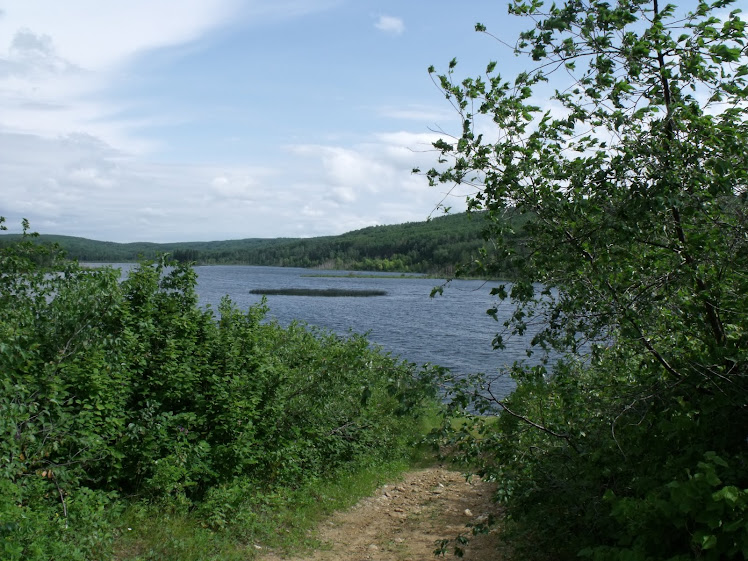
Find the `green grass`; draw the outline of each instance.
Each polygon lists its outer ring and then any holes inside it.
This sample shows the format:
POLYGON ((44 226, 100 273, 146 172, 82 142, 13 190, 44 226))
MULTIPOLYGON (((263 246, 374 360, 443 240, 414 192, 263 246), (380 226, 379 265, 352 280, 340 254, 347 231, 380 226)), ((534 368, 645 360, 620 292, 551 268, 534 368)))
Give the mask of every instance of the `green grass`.
POLYGON ((313 531, 323 519, 335 511, 352 506, 361 498, 371 495, 381 484, 398 480, 405 471, 428 463, 429 457, 423 452, 412 458, 394 461, 378 462, 363 466, 353 472, 340 474, 335 478, 313 481, 298 489, 292 490, 284 489, 248 497, 223 527, 211 528, 206 520, 197 512, 180 511, 158 505, 139 504, 130 507, 119 520, 114 547, 116 561, 237 561, 250 559, 268 548, 286 554, 320 547, 313 531))

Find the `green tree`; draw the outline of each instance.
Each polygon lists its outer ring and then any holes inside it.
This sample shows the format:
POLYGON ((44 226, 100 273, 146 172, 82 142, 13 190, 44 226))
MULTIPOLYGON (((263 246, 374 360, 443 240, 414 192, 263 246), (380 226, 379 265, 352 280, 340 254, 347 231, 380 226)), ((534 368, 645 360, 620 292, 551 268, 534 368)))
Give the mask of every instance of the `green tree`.
POLYGON ((486 234, 495 248, 474 265, 489 276, 497 263, 509 259, 519 281, 494 287, 497 305, 515 304, 494 345, 501 349, 506 335, 525 333, 533 324, 539 326, 531 344, 547 355, 541 366, 514 365, 510 370, 518 389, 505 399, 490 393, 490 378, 454 388, 456 405, 473 399, 472 411, 500 413, 496 423, 468 415, 479 428, 466 425, 448 435, 463 459, 479 463, 482 472, 497 479, 513 523, 517 548, 530 543, 526 557, 617 559, 736 559, 748 557, 747 492, 748 225, 746 221, 748 166, 746 28, 729 1, 701 2, 688 14, 655 1, 569 2, 548 6, 535 0, 510 3, 509 13, 533 19, 533 27, 519 36, 514 53, 532 60, 533 69, 506 80, 491 61, 482 77, 457 79, 455 59, 435 80, 462 118, 462 132, 451 141, 439 140, 440 164, 426 173, 432 184, 471 184, 477 191, 468 198, 468 209, 488 211, 486 234), (526 240, 520 255, 502 216, 510 210, 526 215, 526 240), (488 122, 498 129, 490 141, 482 134, 488 122), (547 94, 546 108, 537 103, 547 94))

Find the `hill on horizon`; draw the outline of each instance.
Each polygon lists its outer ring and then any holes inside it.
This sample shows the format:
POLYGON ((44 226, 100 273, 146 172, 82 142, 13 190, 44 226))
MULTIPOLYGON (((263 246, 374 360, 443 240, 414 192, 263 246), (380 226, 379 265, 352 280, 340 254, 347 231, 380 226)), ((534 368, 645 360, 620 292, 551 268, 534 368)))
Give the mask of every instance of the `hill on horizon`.
MULTIPOLYGON (((232 240, 163 243, 147 242, 120 243, 93 240, 79 237, 49 234, 41 234, 37 239, 40 243, 60 245, 70 258, 83 262, 135 262, 142 259, 154 259, 166 253, 179 261, 187 261, 202 265, 228 264, 297 267, 326 269, 434 273, 454 273, 456 266, 474 260, 486 245, 482 233, 486 224, 482 213, 461 213, 433 218, 429 220, 392 225, 372 226, 334 236, 324 236, 309 238, 251 238, 232 240)), ((0 246, 21 238, 19 234, 0 235, 0 246)), ((509 217, 521 227, 522 217, 509 217)))

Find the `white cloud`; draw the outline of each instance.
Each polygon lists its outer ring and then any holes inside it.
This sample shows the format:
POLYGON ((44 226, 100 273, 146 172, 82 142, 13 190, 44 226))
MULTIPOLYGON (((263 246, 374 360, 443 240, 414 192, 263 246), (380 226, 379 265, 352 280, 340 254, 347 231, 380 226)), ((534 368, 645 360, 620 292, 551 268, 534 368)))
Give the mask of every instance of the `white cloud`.
POLYGON ((271 175, 271 172, 267 170, 254 170, 255 175, 230 173, 218 175, 210 182, 212 193, 216 198, 225 200, 245 203, 253 201, 264 194, 260 190, 259 181, 259 177, 271 175))
POLYGON ((7 216, 9 226, 17 226, 23 216, 30 220, 34 230, 116 241, 167 241, 255 237, 308 236, 337 234, 371 225, 423 220, 433 211, 442 194, 428 186, 424 177, 411 174, 411 168, 420 162, 426 168, 433 160, 433 154, 409 150, 434 139, 436 135, 411 133, 403 131, 371 136, 354 145, 299 145, 288 148, 295 157, 293 166, 231 166, 159 164, 130 157, 91 135, 73 135, 51 139, 33 135, 0 132, 0 177, 4 177, 0 196, 0 215, 7 216))
POLYGON ((77 71, 76 67, 56 54, 52 39, 49 35, 38 35, 27 28, 21 28, 15 34, 10 44, 5 58, 0 60, 0 76, 33 77, 42 76, 46 74, 58 75, 63 73, 77 71))
POLYGON ((348 186, 346 187, 342 186, 334 187, 331 191, 331 199, 340 204, 346 204, 355 202, 358 199, 355 188, 348 186))
POLYGON ((33 2, 19 2, 7 9, 0 28, 0 46, 8 43, 8 36, 17 36, 19 32, 42 39, 47 48, 53 47, 60 57, 89 70, 107 70, 133 56, 150 49, 179 44, 194 40, 230 17, 237 7, 233 0, 160 0, 156 3, 149 0, 131 0, 127 2, 101 2, 97 0, 79 0, 75 2, 59 2, 55 0, 37 0, 33 2))
POLYGON ((144 216, 150 216, 160 218, 168 217, 169 213, 167 209, 155 209, 151 207, 145 207, 138 209, 138 213, 144 216))
POLYGON ((355 193, 363 191, 377 192, 381 184, 389 179, 393 172, 392 168, 363 151, 348 147, 317 145, 300 145, 291 147, 291 151, 300 156, 309 156, 321 165, 325 183, 340 188, 332 191, 339 202, 353 202, 357 198, 355 193))
POLYGON ((130 0, 60 2, 56 0, 35 0, 31 2, 15 2, 0 13, 0 118, 0 130, 41 135, 50 138, 81 132, 100 138, 111 145, 130 153, 147 153, 161 147, 159 141, 143 136, 143 128, 157 125, 166 118, 161 113, 136 120, 121 118, 132 107, 120 101, 114 102, 108 95, 114 85, 132 78, 132 65, 144 56, 164 48, 192 49, 200 46, 199 40, 222 28, 295 17, 330 8, 341 0, 280 0, 270 3, 235 0, 130 0))
POLYGON ((228 19, 236 8, 236 0, 176 0, 115 2, 39 0, 15 3, 0 20, 0 106, 4 107, 0 122, 0 130, 34 134, 52 138, 76 132, 83 132, 129 152, 137 153, 152 150, 157 144, 138 135, 138 130, 144 123, 112 118, 126 108, 106 100, 101 94, 134 57, 157 48, 181 44, 197 39, 228 19))
MULTIPOLYGON (((258 155, 249 147, 239 164, 166 164, 152 161, 161 140, 143 136, 143 130, 170 118, 160 115, 137 120, 122 118, 131 108, 105 95, 137 68, 133 62, 161 47, 191 46, 218 27, 261 17, 278 18, 327 8, 340 0, 280 0, 275 3, 244 3, 237 0, 133 0, 59 2, 55 0, 13 3, 0 18, 0 175, 0 212, 12 227, 26 216, 39 231, 118 241, 162 241, 227 238, 330 235, 370 225, 425 219, 440 198, 422 177, 409 173, 415 165, 429 168, 434 159, 430 145, 439 135, 398 132, 370 136, 347 144, 345 132, 326 144, 300 144, 289 149, 295 160, 272 165, 273 154, 258 155)), ((430 115, 428 108, 415 106, 389 111, 394 118, 418 120, 430 115)), ((405 32, 401 18, 381 16, 375 26, 393 35, 405 32)))
POLYGON ((403 107, 382 107, 377 110, 382 116, 395 119, 410 120, 424 122, 432 122, 448 120, 454 120, 456 115, 454 111, 450 111, 442 108, 436 108, 418 105, 403 107))
POLYGON ((107 189, 113 187, 117 181, 112 175, 112 166, 105 166, 111 169, 103 169, 95 165, 82 165, 78 164, 73 166, 67 175, 68 182, 72 185, 80 185, 89 187, 102 188, 107 189))
MULTIPOLYGON (((435 133, 417 133, 399 131, 374 135, 360 143, 352 146, 314 145, 297 145, 289 148, 305 169, 303 189, 300 184, 292 185, 292 190, 308 194, 304 207, 304 214, 310 216, 336 216, 336 228, 337 233, 372 225, 424 220, 433 212, 437 204, 443 200, 456 211, 464 209, 464 189, 451 191, 448 187, 430 188, 426 179, 421 175, 412 174, 412 167, 420 166, 424 169, 431 167, 435 160, 431 143, 443 136, 435 133)), ((318 221, 309 225, 310 236, 329 232, 330 222, 318 221)))
MULTIPOLYGON (((436 150, 432 144, 440 139, 451 140, 446 134, 436 132, 416 133, 405 131, 396 131, 398 132, 380 133, 374 135, 374 138, 383 145, 396 149, 398 154, 408 153, 409 154, 415 154, 432 153, 436 150)), ((430 156, 431 161, 436 159, 430 156)))
POLYGON ((380 15, 374 25, 378 30, 400 36, 405 30, 405 25, 402 19, 396 17, 384 15, 380 15))

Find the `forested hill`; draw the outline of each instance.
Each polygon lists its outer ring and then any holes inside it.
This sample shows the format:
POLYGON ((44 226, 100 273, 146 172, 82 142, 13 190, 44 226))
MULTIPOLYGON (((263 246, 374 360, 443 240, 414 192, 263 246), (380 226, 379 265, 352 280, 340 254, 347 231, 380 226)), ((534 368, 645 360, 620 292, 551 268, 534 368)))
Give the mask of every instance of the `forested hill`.
MULTIPOLYGON (((340 235, 309 238, 256 238, 223 241, 164 243, 119 243, 98 241, 75 237, 42 234, 38 239, 43 243, 57 243, 65 249, 69 257, 84 262, 133 262, 141 258, 150 259, 167 252, 180 261, 193 261, 199 264, 235 264, 359 270, 440 273, 452 273, 456 265, 474 259, 485 242, 481 233, 485 224, 481 213, 470 215, 463 213, 444 216, 421 222, 369 227, 340 235)), ((18 237, 13 235, 0 236, 0 246, 18 237)))

